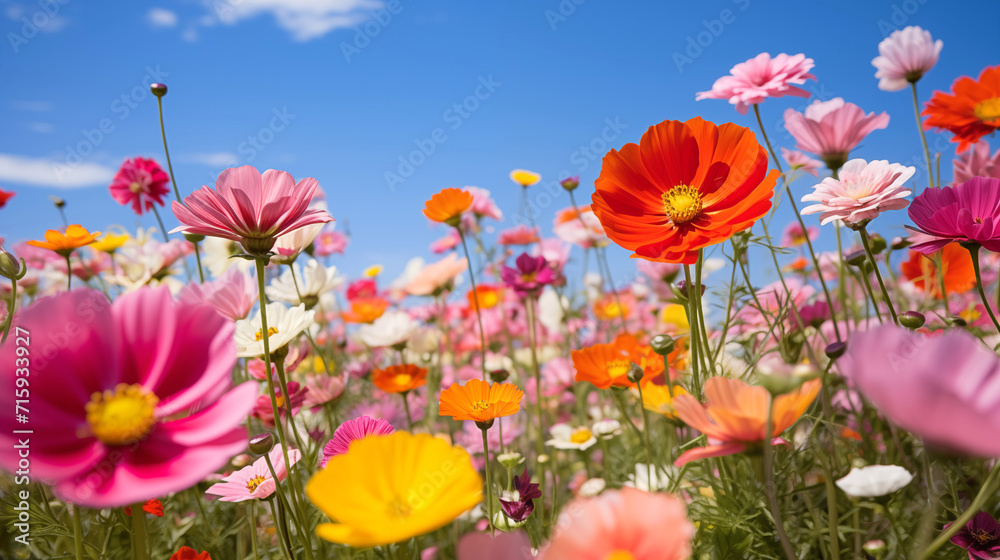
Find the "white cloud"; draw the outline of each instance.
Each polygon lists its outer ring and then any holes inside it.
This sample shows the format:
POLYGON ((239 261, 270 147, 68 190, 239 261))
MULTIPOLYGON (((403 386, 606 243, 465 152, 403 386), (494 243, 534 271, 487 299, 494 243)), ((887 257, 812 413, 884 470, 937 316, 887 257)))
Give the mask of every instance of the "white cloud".
POLYGON ((205 5, 216 18, 223 23, 233 25, 242 20, 270 13, 276 20, 280 27, 290 32, 294 40, 304 42, 320 37, 335 29, 350 27, 368 19, 368 11, 381 8, 383 3, 376 0, 242 0, 236 1, 204 0, 205 5))
POLYGON ((197 28, 191 27, 183 31, 181 35, 182 40, 189 42, 197 42, 198 38, 198 33, 197 28))
POLYGON ((11 107, 18 111, 41 112, 51 111, 53 107, 51 103, 46 101, 30 100, 16 100, 11 102, 11 107))
POLYGON ((178 21, 178 17, 176 13, 170 10, 161 8, 151 8, 147 14, 147 21, 154 27, 174 27, 178 21))
POLYGON ((25 128, 31 131, 39 133, 50 133, 55 129, 51 123, 36 121, 29 121, 24 124, 25 128))
POLYGON ((75 188, 109 184, 115 175, 115 170, 100 164, 89 162, 83 162, 73 166, 50 159, 0 153, 0 181, 7 183, 57 188, 75 188))
POLYGON ((207 152, 205 153, 197 153, 185 154, 179 157, 177 161, 189 163, 198 163, 213 167, 229 166, 233 166, 240 162, 237 155, 229 152, 207 152))

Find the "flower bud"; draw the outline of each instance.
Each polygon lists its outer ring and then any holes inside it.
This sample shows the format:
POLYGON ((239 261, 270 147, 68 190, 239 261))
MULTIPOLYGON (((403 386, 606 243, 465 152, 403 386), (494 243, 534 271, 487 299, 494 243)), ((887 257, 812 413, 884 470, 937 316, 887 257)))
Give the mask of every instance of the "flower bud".
POLYGON ((497 369, 490 372, 490 376, 491 380, 495 383, 502 383, 510 377, 510 373, 505 369, 497 369))
POLYGON ((905 327, 912 330, 918 329, 924 325, 926 320, 925 316, 921 313, 914 311, 907 311, 900 314, 898 317, 900 324, 905 327))
POLYGON ((666 356, 675 350, 675 342, 673 338, 666 334, 655 335, 651 340, 651 346, 656 353, 662 356, 666 356))
POLYGON ((476 426, 481 430, 485 431, 492 427, 495 421, 496 420, 492 418, 485 422, 477 421, 475 422, 476 426))
POLYGON ((525 462, 525 458, 520 453, 516 452, 507 452, 509 453, 504 453, 497 456, 497 460, 507 469, 511 469, 525 462))
POLYGON ((892 246, 891 246, 893 250, 900 250, 908 247, 913 244, 908 237, 895 237, 892 242, 892 246))
POLYGON ((835 360, 844 355, 847 348, 846 343, 839 341, 831 343, 826 347, 825 352, 826 356, 831 360, 835 360))
POLYGON ((53 195, 49 195, 49 198, 56 207, 59 209, 65 208, 66 204, 65 200, 59 197, 53 195))
POLYGON ((199 243, 205 239, 205 235, 187 233, 183 233, 186 240, 192 243, 199 243))
POLYGON ((0 276, 10 279, 17 279, 21 277, 21 272, 22 268, 20 263, 16 257, 2 248, 0 246, 0 276))
POLYGON ((875 558, 880 558, 886 550, 886 543, 881 540, 872 540, 864 543, 863 548, 866 553, 875 558))
POLYGON ((573 176, 562 180, 560 183, 563 188, 568 191, 572 191, 579 186, 579 176, 573 176))
POLYGON ((873 255, 877 255, 882 253, 887 247, 887 242, 881 235, 877 234, 872 234, 870 237, 870 247, 873 255))
POLYGON ((632 362, 629 370, 627 376, 628 380, 633 383, 637 383, 642 380, 644 376, 644 372, 642 368, 636 363, 632 362))
MULTIPOLYGON (((688 286, 686 280, 681 280, 677 285, 678 290, 679 290, 686 295, 688 292, 688 286)), ((704 295, 706 287, 703 283, 700 287, 700 295, 704 295)))
POLYGON ((862 266, 865 262, 867 257, 864 251, 863 250, 857 251, 845 255, 845 262, 852 266, 858 267, 862 266))
POLYGON ((249 444, 249 448, 251 452, 257 455, 264 455, 270 452, 273 447, 273 436, 269 433, 262 433, 251 438, 249 444))
POLYGON ((149 86, 151 91, 155 96, 160 97, 166 95, 167 91, 167 86, 162 83, 153 83, 149 86))
POLYGON ((963 318, 959 316, 952 315, 947 317, 946 321, 950 326, 959 327, 965 327, 968 325, 967 321, 963 318))

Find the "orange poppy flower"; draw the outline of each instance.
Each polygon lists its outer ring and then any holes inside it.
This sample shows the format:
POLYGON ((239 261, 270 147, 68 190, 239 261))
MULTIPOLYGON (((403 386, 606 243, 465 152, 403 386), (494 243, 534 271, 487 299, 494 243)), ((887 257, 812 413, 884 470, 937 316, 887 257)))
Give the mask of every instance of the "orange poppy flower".
POLYGON ((75 224, 67 227, 65 233, 58 230, 47 230, 45 234, 45 241, 27 241, 27 244, 33 246, 51 250, 65 257, 72 253, 76 249, 88 245, 96 241, 102 232, 96 232, 92 233, 80 225, 75 224))
MULTIPOLYGON (((750 385, 738 380, 721 377, 712 377, 705 382, 705 394, 708 402, 704 406, 692 395, 679 395, 673 399, 673 406, 679 419, 689 426, 703 433, 711 440, 717 440, 721 443, 688 450, 674 462, 679 467, 692 460, 740 453, 763 443, 770 393, 763 387, 750 385)), ((772 437, 777 437, 796 422, 816 397, 821 387, 821 379, 814 379, 806 382, 793 392, 778 396, 774 401, 773 412, 772 437)))
POLYGON ((786 264, 785 270, 796 272, 800 272, 804 271, 808 269, 810 264, 808 260, 801 256, 799 256, 793 261, 787 265, 786 264))
POLYGON ((475 291, 470 290, 467 295, 470 308, 474 308, 477 300, 481 310, 493 308, 504 300, 504 290, 502 286, 485 284, 477 286, 475 291))
POLYGON ((578 208, 579 211, 573 207, 566 208, 557 212, 554 222, 556 226, 570 222, 578 219, 578 216, 588 213, 592 213, 591 205, 585 205, 578 208))
POLYGON ((473 196, 464 190, 456 188, 446 188, 432 196, 425 204, 424 215, 431 220, 456 227, 460 222, 462 214, 472 206, 473 196))
POLYGON ((175 553, 170 558, 170 560, 211 560, 209 553, 207 551, 199 553, 196 550, 186 546, 183 546, 175 553))
POLYGON ((494 419, 515 414, 519 411, 519 404, 525 393, 512 384, 506 383, 497 383, 492 385, 479 379, 471 379, 464 386, 454 383, 449 388, 442 391, 440 396, 439 415, 444 416, 452 416, 454 420, 472 420, 478 423, 491 423, 494 419))
POLYGON ((375 370, 372 375, 372 380, 376 387, 388 393, 404 393, 410 391, 426 384, 426 378, 428 370, 412 364, 407 364, 403 365, 393 365, 386 368, 375 370))
POLYGON ((633 362, 644 369, 644 377, 640 382, 644 386, 663 373, 663 359, 648 347, 642 345, 630 334, 619 335, 611 344, 597 344, 570 352, 576 374, 575 380, 589 382, 599 389, 606 389, 610 387, 627 388, 634 387, 637 385, 628 380, 628 374, 633 362))
POLYGON ((696 263, 698 249, 727 240, 734 234, 749 228, 770 209, 778 170, 768 171, 768 155, 749 129, 730 123, 717 126, 700 118, 683 121, 665 121, 649 128, 638 144, 628 143, 620 151, 612 150, 604 157, 600 176, 597 180, 592 207, 610 239, 624 248, 634 252, 633 256, 653 261, 690 264, 696 263))
POLYGON ((916 251, 911 250, 909 260, 901 263, 901 271, 906 278, 912 281, 917 288, 930 294, 934 298, 941 299, 940 283, 937 273, 936 259, 941 259, 945 290, 950 294, 957 294, 964 293, 975 287, 975 272, 969 253, 959 245, 953 243, 930 255, 925 255, 916 251))
POLYGON ((342 313, 342 318, 345 322, 354 323, 370 323, 381 317, 389 305, 388 301, 379 297, 364 297, 351 300, 351 310, 342 313))
POLYGON ((957 150, 960 154, 984 136, 1000 128, 1000 65, 984 68, 977 81, 964 75, 952 84, 952 94, 936 90, 920 115, 928 117, 924 122, 924 129, 937 128, 947 130, 954 134, 952 141, 960 143, 957 150))

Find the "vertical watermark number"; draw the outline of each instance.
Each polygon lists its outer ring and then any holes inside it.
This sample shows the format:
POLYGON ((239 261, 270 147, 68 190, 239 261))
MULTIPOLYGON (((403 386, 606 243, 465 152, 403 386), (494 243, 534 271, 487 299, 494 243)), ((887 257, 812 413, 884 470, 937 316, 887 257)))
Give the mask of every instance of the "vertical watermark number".
POLYGON ((22 327, 15 327, 15 408, 14 412, 17 425, 13 431, 14 447, 18 456, 18 462, 14 483, 18 486, 17 493, 18 504, 14 509, 17 513, 17 522, 13 525, 17 533, 14 540, 25 546, 30 545, 30 490, 30 437, 33 432, 30 428, 29 412, 30 396, 29 386, 30 368, 30 332, 22 327))

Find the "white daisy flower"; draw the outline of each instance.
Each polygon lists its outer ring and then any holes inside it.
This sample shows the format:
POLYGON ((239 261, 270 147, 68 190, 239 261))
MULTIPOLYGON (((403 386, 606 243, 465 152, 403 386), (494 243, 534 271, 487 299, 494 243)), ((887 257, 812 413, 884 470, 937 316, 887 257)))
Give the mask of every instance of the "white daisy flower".
POLYGON ((597 443, 597 439, 589 428, 585 427, 574 428, 564 423, 560 423, 551 427, 549 431, 553 438, 545 443, 557 449, 572 450, 585 450, 597 443))
POLYGON ((403 311, 395 310, 386 312, 372 323, 364 325, 358 330, 358 336, 363 343, 370 347, 384 347, 393 346, 405 343, 414 335, 419 325, 409 314, 403 311))
MULTIPOLYGON (((272 302, 266 306, 269 349, 272 353, 276 350, 285 346, 314 323, 315 310, 306 311, 304 305, 289 307, 279 302, 272 302)), ((253 318, 237 321, 235 327, 235 339, 237 346, 238 357, 259 357, 264 355, 263 338, 260 309, 253 318)))
POLYGON ((836 481, 836 485, 848 496, 854 498, 872 498, 887 495, 895 492, 909 484, 915 476, 902 467, 894 465, 872 465, 860 468, 852 468, 848 475, 836 481))
POLYGON ((334 289, 343 283, 343 278, 337 275, 337 270, 335 266, 325 267, 314 259, 309 259, 304 269, 296 263, 286 268, 279 277, 272 281, 270 286, 266 287, 266 294, 270 299, 287 303, 293 305, 304 303, 311 309, 319 300, 321 295, 334 289), (292 276, 292 266, 295 270, 295 277, 292 276), (296 288, 296 279, 298 283, 298 292, 296 288))

